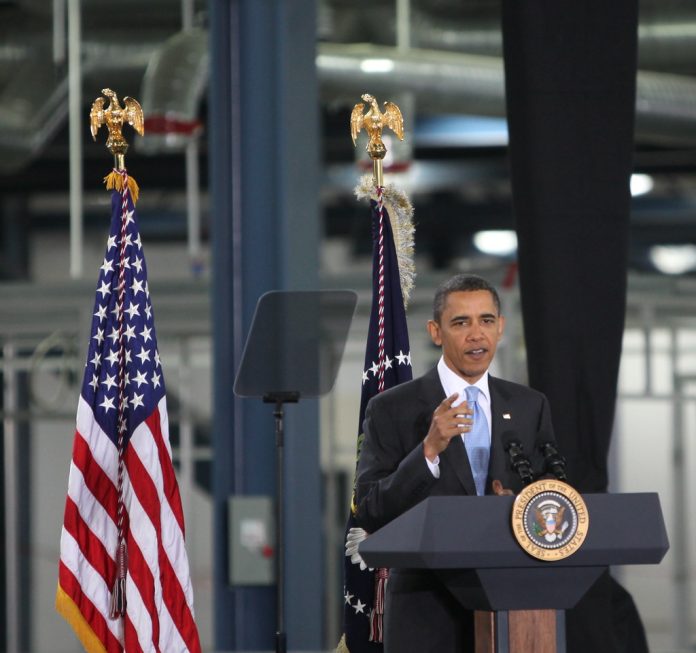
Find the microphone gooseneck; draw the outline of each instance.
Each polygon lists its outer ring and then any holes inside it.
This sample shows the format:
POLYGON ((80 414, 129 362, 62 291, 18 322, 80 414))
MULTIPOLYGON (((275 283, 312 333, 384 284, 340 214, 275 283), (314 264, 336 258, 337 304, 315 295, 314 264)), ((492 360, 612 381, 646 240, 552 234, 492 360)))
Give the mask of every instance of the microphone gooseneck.
POLYGON ((546 439, 543 437, 538 440, 537 448, 544 457, 545 471, 551 474, 559 480, 563 481, 567 481, 566 468, 566 462, 565 457, 558 452, 555 442, 546 439))
POLYGON ((508 455, 509 459, 511 465, 522 481, 523 485, 528 485, 534 481, 531 463, 525 454, 522 444, 512 431, 508 431, 502 435, 504 449, 508 455))

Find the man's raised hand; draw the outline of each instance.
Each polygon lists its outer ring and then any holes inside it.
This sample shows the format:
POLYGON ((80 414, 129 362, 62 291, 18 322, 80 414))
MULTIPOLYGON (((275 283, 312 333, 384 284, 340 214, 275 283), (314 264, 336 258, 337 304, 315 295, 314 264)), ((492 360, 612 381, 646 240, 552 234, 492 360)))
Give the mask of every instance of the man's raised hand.
POLYGON ((440 453, 446 449, 453 437, 469 432, 473 423, 473 412, 465 402, 455 407, 453 405, 459 396, 457 392, 445 399, 434 411, 429 430, 423 442, 425 456, 432 462, 440 453))

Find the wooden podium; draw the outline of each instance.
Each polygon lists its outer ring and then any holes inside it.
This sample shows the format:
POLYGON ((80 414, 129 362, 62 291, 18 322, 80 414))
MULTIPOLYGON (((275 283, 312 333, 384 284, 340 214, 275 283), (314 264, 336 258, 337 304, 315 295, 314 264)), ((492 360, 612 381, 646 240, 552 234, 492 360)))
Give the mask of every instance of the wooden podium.
POLYGON ((670 548, 657 493, 630 494, 583 494, 590 522, 585 541, 575 553, 559 561, 542 561, 528 555, 514 539, 511 524, 513 496, 462 496, 430 497, 371 535, 360 546, 360 554, 371 567, 430 569, 465 608, 475 611, 476 653, 565 653, 564 610, 572 608, 609 566, 628 564, 658 564, 670 548))

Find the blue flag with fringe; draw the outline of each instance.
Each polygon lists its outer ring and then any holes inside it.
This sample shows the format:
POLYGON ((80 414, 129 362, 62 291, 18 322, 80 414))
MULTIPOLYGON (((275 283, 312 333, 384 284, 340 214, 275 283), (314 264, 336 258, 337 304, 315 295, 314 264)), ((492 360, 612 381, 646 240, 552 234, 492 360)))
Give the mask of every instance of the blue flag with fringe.
MULTIPOLYGON (((412 379, 411 357, 405 308, 413 282, 413 238, 412 207, 406 196, 390 186, 384 188, 372 186, 372 177, 365 177, 356 191, 359 198, 370 197, 373 247, 373 288, 371 312, 365 352, 359 417, 356 465, 359 458, 364 436, 362 429, 366 405, 374 395, 398 384, 412 379)), ((368 569, 358 554, 357 547, 367 534, 355 522, 355 486, 346 528, 346 552, 344 563, 343 637, 337 649, 341 653, 377 653, 382 651, 382 620, 384 604, 384 592, 388 569, 368 569)))

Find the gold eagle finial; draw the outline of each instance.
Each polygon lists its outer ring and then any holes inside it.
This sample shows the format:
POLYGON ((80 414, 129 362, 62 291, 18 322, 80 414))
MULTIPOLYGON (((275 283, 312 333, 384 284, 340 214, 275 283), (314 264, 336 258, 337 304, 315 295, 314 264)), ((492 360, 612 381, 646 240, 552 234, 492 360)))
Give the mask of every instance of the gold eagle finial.
POLYGON ((130 124, 138 134, 143 135, 144 131, 144 120, 142 108, 138 101, 130 97, 124 97, 124 107, 120 106, 116 93, 110 89, 106 88, 101 91, 104 97, 100 96, 93 102, 90 113, 90 126, 93 139, 96 140, 96 135, 101 126, 106 124, 109 134, 106 146, 119 162, 118 168, 122 168, 123 158, 128 148, 128 144, 121 133, 124 123, 130 124), (110 100, 108 105, 105 109, 106 97, 110 100))
POLYGON ((404 123, 402 114, 398 106, 390 101, 384 102, 384 112, 380 111, 376 98, 370 94, 366 93, 361 96, 363 101, 369 103, 370 107, 364 115, 365 104, 361 102, 355 105, 351 114, 351 134, 354 146, 359 132, 363 129, 367 132, 369 139, 366 149, 374 164, 375 178, 375 184, 382 187, 382 162, 386 153, 386 148, 382 140, 382 132, 385 127, 391 128, 401 141, 404 137, 404 123))

